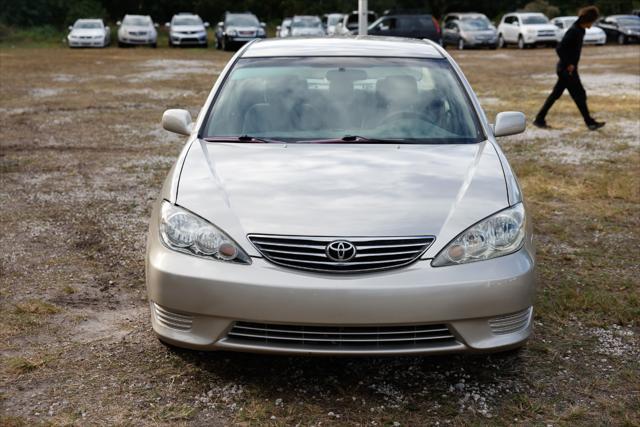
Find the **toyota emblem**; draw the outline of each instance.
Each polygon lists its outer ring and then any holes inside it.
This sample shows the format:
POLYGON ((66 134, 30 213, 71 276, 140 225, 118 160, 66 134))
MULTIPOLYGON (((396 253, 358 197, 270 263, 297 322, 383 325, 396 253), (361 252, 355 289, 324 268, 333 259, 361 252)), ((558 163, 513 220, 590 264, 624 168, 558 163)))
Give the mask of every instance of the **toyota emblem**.
POLYGON ((328 258, 333 261, 338 262, 347 262, 351 260, 355 257, 356 253, 356 247, 351 243, 347 241, 342 240, 338 240, 332 242, 327 245, 325 251, 328 258))

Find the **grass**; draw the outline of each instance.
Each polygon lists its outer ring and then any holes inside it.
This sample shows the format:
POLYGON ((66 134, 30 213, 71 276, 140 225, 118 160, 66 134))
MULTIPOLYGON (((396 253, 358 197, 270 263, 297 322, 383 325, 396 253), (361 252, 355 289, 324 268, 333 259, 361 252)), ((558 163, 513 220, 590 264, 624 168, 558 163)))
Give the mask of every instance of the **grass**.
MULTIPOLYGON (((150 330, 144 284, 144 242, 150 206, 171 163, 148 159, 176 157, 184 141, 157 132, 163 108, 185 107, 195 111, 202 104, 216 76, 214 71, 133 83, 131 77, 149 70, 148 61, 162 59, 209 61, 219 71, 231 55, 209 49, 168 49, 161 37, 160 48, 85 50, 38 48, 2 50, 1 118, 7 123, 0 138, 3 191, 12 202, 0 212, 3 273, 0 279, 0 339, 12 359, 4 358, 2 425, 62 424, 224 425, 372 425, 434 425, 639 425, 638 342, 640 311, 638 249, 640 242, 640 181, 637 136, 627 130, 637 119, 640 98, 633 87, 626 98, 589 97, 591 108, 609 123, 602 132, 589 133, 579 126, 579 116, 567 94, 554 108, 550 120, 560 131, 544 133, 531 129, 520 138, 499 140, 518 176, 534 222, 538 258, 538 292, 536 297, 534 337, 521 352, 502 355, 392 358, 313 358, 182 351, 160 345, 150 330), (595 330, 609 332, 609 338, 627 346, 622 355, 612 354, 595 330), (32 88, 57 88, 62 95, 36 98, 32 88), (491 418, 483 415, 474 393, 485 399, 491 418), (48 417, 53 402, 69 402, 48 417), (466 385, 463 392, 451 388, 463 379, 466 385), (614 326, 635 335, 615 335, 614 326), (80 78, 56 81, 60 75, 80 78), (211 393, 208 404, 198 399, 211 393)), ((555 55, 551 49, 453 52, 477 91, 496 99, 487 116, 503 110, 523 110, 531 118, 550 86, 529 76, 552 72, 555 55)), ((640 73, 638 46, 607 46, 583 51, 585 73, 593 63, 599 73, 640 73)))

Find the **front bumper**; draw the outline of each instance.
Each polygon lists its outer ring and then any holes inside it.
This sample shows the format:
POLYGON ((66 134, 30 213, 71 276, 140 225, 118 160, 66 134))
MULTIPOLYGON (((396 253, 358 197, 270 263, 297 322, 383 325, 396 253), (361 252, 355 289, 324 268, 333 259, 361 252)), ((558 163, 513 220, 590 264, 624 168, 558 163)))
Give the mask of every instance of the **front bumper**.
POLYGON ((127 36, 125 37, 120 37, 118 41, 121 43, 127 44, 138 45, 142 45, 153 44, 157 42, 156 38, 143 37, 127 36))
POLYGON ((70 47, 102 47, 106 44, 105 43, 103 39, 77 39, 73 40, 71 39, 67 39, 69 48, 70 47))
POLYGON ((493 47, 498 45, 498 41, 497 37, 494 39, 489 39, 477 40, 479 39, 467 40, 465 38, 465 44, 470 47, 493 47))
POLYGON ((516 253, 492 260, 456 266, 432 268, 429 260, 421 260, 401 269, 369 274, 348 275, 308 273, 276 266, 261 258, 253 258, 252 265, 240 265, 199 258, 169 250, 160 241, 156 224, 152 221, 148 242, 146 265, 146 280, 154 330, 162 340, 178 346, 204 350, 231 350, 257 352, 315 354, 412 354, 466 352, 485 352, 509 349, 523 344, 532 332, 531 310, 534 293, 534 261, 531 248, 526 246, 516 253), (445 324, 455 339, 449 341, 408 347, 374 346, 355 348, 302 347, 279 343, 264 344, 234 340, 227 335, 237 321, 289 325, 361 327, 366 326, 429 325, 445 324), (494 326, 515 313, 524 319, 518 328, 507 333, 495 331, 494 326))
POLYGON ((206 45, 208 41, 207 37, 205 36, 190 35, 180 36, 171 35, 170 38, 172 44, 177 46, 198 45, 206 45))
POLYGON ((526 44, 556 44, 558 41, 558 37, 555 35, 544 36, 538 35, 530 35, 524 34, 524 40, 526 44))

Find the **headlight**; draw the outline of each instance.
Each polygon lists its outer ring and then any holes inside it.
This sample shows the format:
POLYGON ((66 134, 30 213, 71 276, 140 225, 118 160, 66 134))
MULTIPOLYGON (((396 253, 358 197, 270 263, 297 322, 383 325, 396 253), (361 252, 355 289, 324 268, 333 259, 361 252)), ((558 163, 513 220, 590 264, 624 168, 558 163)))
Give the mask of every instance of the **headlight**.
POLYGON ((251 264, 249 256, 226 234, 205 220, 164 200, 161 206, 160 233, 162 241, 170 248, 177 251, 193 255, 225 261, 246 264, 251 264))
POLYGON ((522 203, 518 204, 497 213, 485 219, 466 230, 447 245, 435 258, 431 264, 435 267, 453 265, 485 260, 509 254, 519 250, 524 240, 526 220, 524 207, 522 203))
POLYGON ((260 36, 264 36, 265 34, 265 30, 261 28, 257 30, 257 35, 260 36))
POLYGON ((234 37, 238 35, 237 31, 234 29, 232 29, 227 32, 228 37, 229 36, 234 37))
POLYGON ((527 28, 526 33, 530 35, 535 35, 537 31, 534 29, 528 29, 527 28))

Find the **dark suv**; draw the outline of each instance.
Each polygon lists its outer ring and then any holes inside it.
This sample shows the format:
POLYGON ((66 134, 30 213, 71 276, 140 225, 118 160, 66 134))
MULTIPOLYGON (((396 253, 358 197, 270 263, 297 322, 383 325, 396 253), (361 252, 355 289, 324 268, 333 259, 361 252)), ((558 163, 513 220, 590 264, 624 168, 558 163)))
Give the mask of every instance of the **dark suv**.
POLYGON ((215 31, 216 45, 217 49, 230 50, 234 48, 238 48, 247 42, 257 38, 266 38, 265 23, 260 22, 254 14, 248 12, 244 13, 237 13, 225 12, 224 20, 218 23, 215 31))
POLYGON ((426 14, 399 14, 388 14, 380 18, 371 25, 368 30, 369 35, 383 36, 402 37, 432 40, 437 43, 441 43, 441 32, 440 27, 437 21, 432 15, 426 14))

